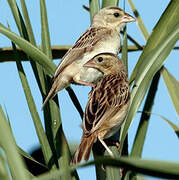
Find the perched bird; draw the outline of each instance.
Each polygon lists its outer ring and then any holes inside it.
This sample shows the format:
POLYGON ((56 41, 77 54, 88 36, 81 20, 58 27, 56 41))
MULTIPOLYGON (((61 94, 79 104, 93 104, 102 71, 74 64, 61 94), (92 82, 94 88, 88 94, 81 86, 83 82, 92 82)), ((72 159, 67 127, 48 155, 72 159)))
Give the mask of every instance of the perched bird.
POLYGON ((84 67, 94 68, 98 70, 104 74, 103 78, 94 86, 89 94, 88 102, 86 107, 82 125, 83 129, 83 133, 82 137, 81 142, 72 160, 72 163, 78 163, 82 160, 88 161, 92 147, 95 142, 99 140, 108 152, 111 157, 113 154, 104 141, 104 139, 111 137, 120 127, 124 120, 128 111, 129 102, 130 96, 130 92, 126 70, 123 62, 119 59, 117 55, 110 53, 102 53, 97 55, 86 63, 84 67))
POLYGON ((93 68, 87 68, 83 66, 87 61, 96 55, 103 52, 108 52, 118 54, 121 44, 120 33, 121 27, 123 27, 126 23, 130 22, 135 21, 135 18, 126 13, 121 9, 117 7, 108 7, 100 10, 94 17, 91 24, 90 28, 86 30, 76 42, 71 49, 69 49, 62 59, 57 68, 54 77, 54 81, 51 89, 42 106, 42 109, 49 99, 55 96, 57 92, 68 86, 70 83, 88 85, 92 86, 102 77, 102 73, 97 70, 93 68))

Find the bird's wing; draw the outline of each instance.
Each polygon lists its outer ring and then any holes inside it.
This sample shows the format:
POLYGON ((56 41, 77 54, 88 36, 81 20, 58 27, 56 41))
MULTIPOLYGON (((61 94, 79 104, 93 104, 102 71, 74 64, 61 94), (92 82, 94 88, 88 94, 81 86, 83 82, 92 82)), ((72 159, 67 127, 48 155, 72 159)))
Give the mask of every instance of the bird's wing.
POLYGON ((107 28, 103 27, 90 27, 87 31, 80 36, 80 37, 76 42, 73 47, 68 50, 68 51, 64 56, 58 66, 55 73, 54 78, 56 78, 64 69, 64 68, 70 64, 78 58, 83 55, 84 55, 85 52, 89 51, 89 52, 93 50, 94 47, 98 42, 112 32, 111 31, 111 30, 107 28))
POLYGON ((85 114, 83 124, 84 131, 88 134, 92 133, 95 130, 99 123, 101 124, 102 121, 105 122, 105 120, 109 120, 111 118, 128 102, 130 94, 128 82, 124 80, 124 78, 120 76, 112 75, 108 75, 103 78, 96 86, 91 92, 89 95, 89 99, 85 110, 85 114))

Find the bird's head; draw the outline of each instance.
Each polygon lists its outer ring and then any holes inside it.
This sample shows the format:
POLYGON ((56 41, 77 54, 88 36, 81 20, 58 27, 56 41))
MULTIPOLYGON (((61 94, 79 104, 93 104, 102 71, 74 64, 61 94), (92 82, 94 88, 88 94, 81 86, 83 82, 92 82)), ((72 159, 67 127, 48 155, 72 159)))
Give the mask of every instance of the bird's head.
POLYGON ((117 55, 110 53, 101 53, 95 56, 90 60, 84 64, 84 67, 94 68, 98 70, 104 74, 105 75, 107 75, 113 73, 120 73, 118 72, 123 71, 127 72, 126 71, 124 64, 119 58, 117 55))
POLYGON ((117 7, 107 7, 102 9, 94 16, 94 17, 92 21, 92 26, 103 26, 117 29, 119 31, 126 23, 136 21, 136 19, 130 15, 125 12, 121 9, 117 7))

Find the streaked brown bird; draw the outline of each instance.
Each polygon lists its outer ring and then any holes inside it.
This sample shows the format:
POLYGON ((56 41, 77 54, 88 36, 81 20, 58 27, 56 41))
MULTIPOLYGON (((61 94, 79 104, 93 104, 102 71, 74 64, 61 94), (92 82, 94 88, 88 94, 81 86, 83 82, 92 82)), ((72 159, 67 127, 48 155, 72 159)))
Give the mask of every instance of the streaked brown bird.
POLYGON ((56 93, 66 87, 71 83, 77 84, 94 86, 94 82, 95 83, 102 77, 102 73, 97 70, 93 68, 87 68, 83 66, 87 61, 96 55, 100 53, 107 52, 118 54, 121 46, 120 30, 126 23, 130 22, 135 21, 135 18, 126 13, 121 9, 117 7, 108 7, 100 10, 94 17, 91 24, 90 28, 86 30, 76 42, 70 50, 65 54, 57 68, 54 77, 54 81, 51 89, 42 106, 42 109, 50 98, 55 97, 56 93))
POLYGON ((90 68, 94 68, 104 74, 103 78, 95 85, 89 94, 88 102, 86 107, 82 125, 83 129, 83 133, 82 137, 81 142, 72 160, 72 163, 78 163, 83 160, 88 161, 93 144, 93 143, 99 140, 108 152, 111 157, 113 154, 104 141, 104 139, 111 137, 120 127, 124 120, 128 111, 129 102, 130 96, 130 92, 127 74, 125 67, 122 61, 118 57, 117 55, 110 53, 102 53, 97 55, 86 63, 84 66, 90 68))

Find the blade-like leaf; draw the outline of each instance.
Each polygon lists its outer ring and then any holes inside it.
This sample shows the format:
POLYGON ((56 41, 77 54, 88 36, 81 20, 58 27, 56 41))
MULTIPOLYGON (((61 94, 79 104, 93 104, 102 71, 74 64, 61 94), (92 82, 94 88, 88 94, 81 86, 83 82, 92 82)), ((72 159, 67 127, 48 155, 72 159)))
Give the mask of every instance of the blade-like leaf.
POLYGON ((2 153, 1 147, 0 149, 0 179, 5 180, 10 180, 9 173, 8 175, 7 166, 6 168, 7 164, 7 163, 2 153))
POLYGON ((179 6, 179 1, 175 0, 172 1, 171 0, 168 6, 162 15, 160 19, 154 29, 148 40, 143 52, 139 60, 134 69, 130 78, 130 82, 132 82, 135 78, 138 68, 142 62, 144 57, 145 56, 153 49, 154 49, 161 43, 162 39, 166 38, 166 37, 174 28, 178 23, 179 11, 178 12, 179 6))
POLYGON ((54 72, 56 68, 55 64, 49 60, 49 58, 37 48, 27 41, 17 35, 9 30, 0 23, 0 33, 4 34, 6 36, 21 48, 22 48, 24 52, 28 54, 33 60, 37 62, 41 65, 43 66, 43 67, 47 72, 50 76, 53 76, 54 72))
MULTIPOLYGON (((93 156, 94 160, 103 154, 103 152, 101 152, 102 146, 101 148, 102 144, 98 141, 93 145, 92 152, 93 150, 93 156)), ((106 171, 104 171, 102 166, 95 165, 96 174, 96 178, 97 180, 101 180, 106 179, 106 171)))
POLYGON ((127 45, 128 47, 127 38, 127 26, 125 26, 124 31, 123 39, 122 54, 122 59, 126 67, 127 73, 128 71, 128 50, 127 45))
POLYGON ((165 117, 156 113, 153 113, 145 111, 146 112, 142 111, 137 111, 141 113, 149 114, 153 115, 158 116, 167 122, 174 131, 178 137, 179 139, 179 127, 165 117))
MULTIPOLYGON (((160 77, 160 75, 159 70, 155 75, 150 86, 147 96, 142 113, 138 127, 134 141, 130 155, 134 157, 141 157, 145 140, 148 128, 150 116, 151 116, 151 113, 146 113, 147 112, 151 112, 154 102, 155 97, 157 90, 158 85, 160 77)), ((134 180, 137 178, 137 174, 133 172, 129 171, 128 171, 125 176, 124 180, 128 180, 129 179, 134 180)))
MULTIPOLYGON (((44 142, 47 141, 46 135, 44 134, 41 122, 33 101, 32 94, 27 92, 31 90, 29 89, 27 80, 25 76, 22 76, 26 74, 25 73, 22 66, 21 62, 19 61, 19 57, 16 50, 15 46, 13 45, 15 53, 14 54, 15 58, 16 56, 16 62, 19 73, 19 74, 26 97, 29 108, 37 133, 40 142, 43 142, 41 138, 44 137, 44 142), (27 96, 27 94, 29 95, 31 96, 27 96)), ((20 33, 22 37, 29 41, 29 37, 30 37, 31 43, 34 45, 36 45, 35 39, 33 34, 32 29, 25 2, 23 1, 25 0, 21 0, 21 4, 23 12, 25 18, 25 23, 24 22, 24 21, 20 12, 21 11, 14 10, 16 9, 12 6, 17 6, 15 2, 16 1, 13 1, 13 5, 9 2, 10 7, 13 14, 20 33), (26 29, 25 24, 26 23, 27 24, 27 28, 26 29)), ((31 60, 32 59, 28 57, 32 66, 33 70, 39 86, 40 90, 44 89, 44 81, 42 67, 37 63, 31 60)), ((42 145, 41 143, 42 149, 42 151, 45 157, 44 156, 47 165, 48 164, 52 156, 51 151, 48 146, 46 150, 46 148, 43 143, 42 145)), ((18 9, 18 7, 15 8, 18 9)))
MULTIPOLYGON (((72 171, 77 168, 81 168, 96 164, 97 165, 99 166, 102 165, 126 168, 135 172, 156 177, 162 178, 173 179, 179 179, 179 163, 164 161, 151 160, 147 160, 136 158, 129 157, 113 158, 109 158, 105 157, 107 158, 99 158, 94 161, 72 167, 71 170, 72 171)), ((31 180, 47 180, 55 178, 63 177, 64 171, 63 169, 59 170, 54 170, 51 174, 47 173, 34 178, 31 180)))
POLYGON ((17 8, 16 0, 7 0, 9 5, 11 9, 11 11, 13 15, 15 21, 19 31, 20 35, 23 36, 23 31, 21 25, 20 15, 18 11, 18 6, 17 8))
POLYGON ((34 45, 36 45, 35 39, 32 28, 30 21, 30 20, 27 9, 26 5, 25 0, 21 0, 21 6, 24 19, 27 31, 28 37, 29 37, 29 41, 34 45))
POLYGON ((167 88, 172 101, 176 111, 179 117, 179 83, 172 74, 169 73, 165 67, 163 67, 161 71, 161 73, 162 75, 167 88))
POLYGON ((139 28, 141 31, 146 41, 148 39, 149 35, 149 34, 146 27, 143 22, 141 17, 134 4, 132 1, 133 0, 128 0, 129 3, 134 14, 137 19, 137 24, 139 27, 139 28))
MULTIPOLYGON (((57 132, 61 124, 60 114, 58 104, 53 101, 58 101, 58 99, 56 95, 55 99, 49 101, 49 102, 45 108, 44 107, 44 112, 45 128, 47 136, 53 155, 56 166, 59 167, 57 155, 57 149, 59 149, 62 147, 58 147, 56 150, 55 144, 56 130, 57 132), (53 125, 56 124, 55 126, 53 125)), ((46 9, 46 5, 44 0, 40 0, 40 4, 41 20, 41 47, 42 51, 46 54, 51 61, 52 61, 52 57, 51 48, 50 38, 48 24, 47 14, 46 9)), ((43 100, 45 99, 49 91, 49 87, 51 87, 52 83, 50 78, 47 75, 43 74, 44 84, 45 86, 42 93, 43 100)))
MULTIPOLYGON (((25 2, 24 0, 21 0, 21 4, 22 10, 24 16, 24 20, 17 5, 14 0, 12 5, 9 1, 9 3, 12 13, 16 22, 16 24, 21 35, 25 40, 29 41, 32 45, 36 46, 36 44, 30 21, 28 14, 28 13, 25 2), (15 9, 14 6, 17 6, 15 9), (18 11, 15 10, 18 9, 18 11)), ((44 83, 43 73, 42 66, 41 66, 37 63, 32 60, 31 59, 28 55, 27 58, 28 59, 29 59, 31 65, 36 79, 41 92, 42 93, 44 89, 45 88, 44 83)))
POLYGON ((68 145, 66 139, 64 135, 62 136, 61 137, 62 142, 61 140, 61 147, 62 145, 61 149, 63 158, 62 158, 60 162, 59 160, 59 164, 61 165, 61 168, 63 165, 64 170, 64 174, 63 179, 66 180, 71 180, 72 178, 72 174, 69 172, 71 172, 70 169, 70 160, 71 158, 68 145))
POLYGON ((24 179, 27 180, 31 180, 25 171, 25 165, 17 151, 16 144, 14 139, 11 133, 11 131, 7 120, 2 109, 1 104, 0 106, 0 125, 1 123, 0 130, 0 145, 4 151, 7 157, 8 165, 10 169, 12 176, 14 180, 24 179))
POLYGON ((29 108, 31 114, 36 130, 36 132, 38 136, 42 149, 43 154, 46 162, 49 167, 49 163, 52 157, 52 153, 50 148, 49 145, 47 138, 42 125, 39 115, 37 111, 35 103, 32 96, 31 91, 28 84, 25 73, 23 70, 22 64, 18 61, 19 57, 17 53, 16 48, 14 44, 12 44, 14 49, 14 54, 16 57, 16 63, 19 75, 24 91, 29 108))
POLYGON ((160 73, 158 72, 157 72, 154 77, 150 86, 145 103, 143 110, 143 112, 141 116, 139 124, 135 138, 132 148, 131 152, 131 156, 141 157, 144 144, 147 131, 150 117, 150 114, 146 114, 145 112, 151 112, 154 102, 155 97, 157 90, 158 85, 160 77, 160 73))
POLYGON ((167 36, 155 49, 151 51, 144 57, 143 56, 142 62, 138 70, 138 72, 136 78, 134 87, 131 94, 131 103, 129 111, 127 118, 122 134, 121 142, 121 146, 123 146, 124 140, 126 136, 127 132, 132 120, 136 113, 139 107, 140 106, 151 81, 156 72, 160 69, 164 62, 166 58, 169 54, 173 48, 176 42, 179 38, 179 23, 167 36))
MULTIPOLYGON (((56 95, 56 99, 50 100, 49 103, 49 109, 45 108, 44 111, 44 115, 45 121, 46 133, 50 136, 48 136, 51 147, 52 150, 57 164, 58 164, 57 167, 63 167, 66 169, 66 173, 64 179, 72 179, 72 175, 69 172, 69 164, 71 156, 70 153, 69 146, 68 146, 66 138, 63 131, 61 127, 61 121, 60 112, 59 108, 58 103, 54 103, 58 101, 58 99, 56 95)), ((41 47, 43 51, 49 58, 50 59, 52 59, 51 47, 49 31, 47 15, 46 5, 44 0, 40 0, 41 19, 42 39, 41 47)), ((52 86, 51 85, 51 79, 50 81, 48 77, 46 77, 46 87, 52 86)), ((78 176, 76 172, 73 174, 77 177, 73 177, 73 179, 78 179, 78 176)), ((46 94, 48 93, 49 88, 45 88, 47 89, 46 94)))
POLYGON ((160 177, 171 179, 178 179, 179 177, 179 163, 163 161, 149 160, 145 160, 137 158, 127 157, 123 157, 119 158, 114 158, 116 159, 110 158, 100 158, 93 161, 80 166, 83 167, 85 167, 94 164, 98 164, 98 165, 102 164, 107 166, 108 165, 116 167, 121 167, 129 169, 127 170, 132 170, 135 172, 156 177, 160 177))
POLYGON ((18 151, 20 155, 32 161, 40 166, 44 167, 44 168, 48 169, 48 167, 41 163, 36 160, 31 156, 19 147, 17 146, 18 151))
POLYGON ((103 0, 102 3, 102 8, 110 6, 118 6, 119 2, 119 0, 109 0, 111 1, 107 0, 103 0))
POLYGON ((42 36, 42 42, 41 44, 43 52, 45 52, 45 53, 48 57, 48 58, 52 60, 52 55, 51 48, 50 37, 48 25, 47 13, 46 9, 46 5, 44 0, 40 0, 40 4, 41 16, 41 26, 42 34, 41 32, 42 36))
MULTIPOLYGON (((170 126, 175 132, 178 138, 179 138, 179 127, 177 126, 169 120, 163 116, 159 115, 157 116, 159 116, 169 124, 170 126)), ((157 115, 156 113, 155 115, 157 115)))
MULTIPOLYGON (((123 39, 122 54, 122 60, 124 63, 126 67, 126 68, 128 74, 128 52, 127 45, 128 47, 127 36, 127 26, 125 26, 124 30, 123 39)), ((122 149, 122 153, 120 154, 124 155, 128 155, 128 139, 127 137, 124 144, 124 148, 122 149)), ((123 123, 120 129, 120 134, 119 138, 121 138, 125 123, 123 123)))
POLYGON ((90 18, 92 22, 93 17, 100 9, 99 0, 91 0, 89 1, 90 13, 90 18))
MULTIPOLYGON (((35 38, 33 32, 28 13, 26 5, 24 0, 21 0, 21 2, 22 12, 24 17, 24 21, 23 20, 21 17, 20 19, 22 23, 20 23, 25 25, 23 27, 22 25, 23 32, 26 32, 24 33, 23 33, 23 37, 27 37, 24 39, 29 40, 29 41, 32 45, 36 46, 35 38), (26 36, 24 35, 27 34, 26 36), (25 24, 24 22, 25 21, 25 24)), ((30 59, 32 58, 28 57, 27 57, 30 61, 34 74, 38 84, 39 88, 41 92, 41 94, 43 94, 45 90, 44 91, 45 87, 43 74, 43 70, 42 66, 41 66, 37 63, 30 59)), ((20 15, 20 12, 19 13, 20 15)))
MULTIPOLYGON (((121 179, 120 174, 120 168, 119 167, 115 168, 117 167, 106 166, 106 180, 120 180, 121 179)), ((113 153, 115 157, 119 157, 120 155, 119 151, 118 150, 115 146, 111 146, 113 147, 110 147, 110 149, 113 153)))
MULTIPOLYGON (((147 96, 142 113, 139 124, 134 141, 130 155, 134 157, 141 157, 145 140, 148 127, 149 123, 149 121, 151 113, 146 113, 147 111, 150 112, 152 111, 152 108, 153 106, 156 93, 159 81, 160 75, 159 70, 155 75, 150 86, 147 96)), ((128 171, 125 176, 124 180, 130 180, 128 179, 135 180, 137 177, 139 175, 134 172, 128 171)))

